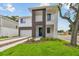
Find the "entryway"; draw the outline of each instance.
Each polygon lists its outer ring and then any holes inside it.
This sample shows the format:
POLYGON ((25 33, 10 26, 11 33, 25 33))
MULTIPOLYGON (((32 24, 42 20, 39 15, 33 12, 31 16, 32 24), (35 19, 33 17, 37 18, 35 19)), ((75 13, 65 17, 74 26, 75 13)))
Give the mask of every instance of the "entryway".
POLYGON ((39 36, 42 36, 43 35, 42 32, 43 31, 42 27, 39 27, 39 36))

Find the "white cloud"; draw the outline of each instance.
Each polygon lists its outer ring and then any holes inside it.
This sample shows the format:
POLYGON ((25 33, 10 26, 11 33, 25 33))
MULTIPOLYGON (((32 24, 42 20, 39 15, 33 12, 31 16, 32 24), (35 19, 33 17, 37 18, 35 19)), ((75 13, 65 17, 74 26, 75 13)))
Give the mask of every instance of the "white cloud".
POLYGON ((5 9, 9 11, 10 12, 14 12, 15 11, 15 7, 11 4, 7 4, 5 7, 5 9))
POLYGON ((50 6, 50 4, 48 3, 41 3, 40 6, 50 6))

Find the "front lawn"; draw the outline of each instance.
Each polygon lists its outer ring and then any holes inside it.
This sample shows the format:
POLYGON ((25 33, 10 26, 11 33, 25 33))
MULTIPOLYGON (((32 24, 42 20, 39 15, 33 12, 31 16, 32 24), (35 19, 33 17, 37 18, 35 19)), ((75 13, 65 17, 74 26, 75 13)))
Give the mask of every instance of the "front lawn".
POLYGON ((27 43, 17 45, 17 46, 11 48, 6 50, 7 51, 1 52, 0 51, 0 55, 5 56, 73 56, 71 55, 76 56, 74 55, 79 56, 79 49, 77 46, 76 48, 67 46, 65 44, 69 43, 61 40, 47 40, 49 41, 44 41, 36 43, 31 43, 25 44, 27 43))

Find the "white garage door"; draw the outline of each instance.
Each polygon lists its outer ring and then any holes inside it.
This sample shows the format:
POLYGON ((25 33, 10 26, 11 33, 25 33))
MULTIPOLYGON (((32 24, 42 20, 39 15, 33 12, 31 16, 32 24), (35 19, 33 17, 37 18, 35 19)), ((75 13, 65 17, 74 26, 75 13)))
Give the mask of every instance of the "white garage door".
POLYGON ((23 36, 29 37, 32 36, 32 30, 20 30, 20 35, 23 36))

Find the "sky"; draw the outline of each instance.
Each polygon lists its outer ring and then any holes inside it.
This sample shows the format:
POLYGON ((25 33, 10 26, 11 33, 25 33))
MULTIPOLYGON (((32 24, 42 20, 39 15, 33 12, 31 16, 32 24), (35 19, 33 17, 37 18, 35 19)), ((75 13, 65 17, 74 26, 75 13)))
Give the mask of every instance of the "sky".
MULTIPOLYGON (((0 15, 9 16, 31 16, 31 12, 27 9, 30 8, 39 6, 50 5, 54 5, 52 4, 48 4, 44 3, 46 4, 40 3, 0 3, 0 15)), ((69 28, 69 24, 67 20, 60 18, 60 16, 58 16, 58 30, 62 30, 67 31, 69 28)), ((63 10, 63 12, 64 12, 64 11, 63 10)))

